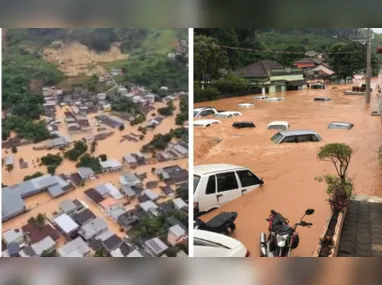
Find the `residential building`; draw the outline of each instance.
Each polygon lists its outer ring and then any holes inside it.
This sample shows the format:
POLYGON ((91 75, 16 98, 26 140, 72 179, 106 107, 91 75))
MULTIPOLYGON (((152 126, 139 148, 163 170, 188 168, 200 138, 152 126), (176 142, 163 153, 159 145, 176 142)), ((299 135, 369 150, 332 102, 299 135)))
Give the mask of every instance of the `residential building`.
POLYGON ((90 255, 91 250, 89 246, 87 244, 81 237, 77 237, 77 238, 67 243, 62 247, 57 250, 58 253, 60 257, 85 257, 90 255))
POLYGON ((100 217, 96 217, 96 218, 82 226, 79 230, 79 234, 86 240, 88 240, 105 231, 108 229, 107 223, 101 218, 100 217))
POLYGON ((7 156, 6 156, 4 160, 5 164, 5 166, 11 166, 9 165, 13 166, 14 164, 14 157, 11 155, 7 156))
POLYGON ((96 190, 93 188, 91 188, 85 191, 84 190, 85 198, 91 201, 95 204, 97 205, 102 202, 105 198, 96 190))
POLYGON ((120 162, 114 159, 109 159, 111 160, 102 161, 100 162, 101 166, 103 172, 115 172, 122 171, 123 167, 120 162))
POLYGON ((140 208, 144 210, 146 213, 150 213, 156 216, 158 215, 158 207, 153 201, 149 200, 145 202, 139 204, 140 208))
POLYGON ((158 194, 157 194, 151 190, 149 189, 147 189, 143 191, 142 194, 143 195, 144 195, 149 199, 153 201, 155 201, 160 198, 158 194))
POLYGON ((2 237, 2 241, 7 245, 12 244, 10 243, 15 243, 21 246, 25 243, 25 239, 23 231, 22 231, 18 229, 11 229, 4 232, 3 231, 2 237))
POLYGON ((36 243, 31 245, 31 247, 37 256, 41 256, 44 254, 50 253, 54 251, 56 248, 56 242, 49 236, 36 243))
POLYGON ((124 213, 118 217, 117 222, 118 224, 126 230, 128 231, 129 230, 139 222, 139 220, 137 216, 130 212, 126 212, 124 213))
POLYGON ((184 229, 178 225, 175 225, 169 228, 169 230, 167 240, 168 243, 174 246, 179 243, 182 243, 185 239, 186 241, 187 237, 186 233, 184 229))
POLYGON ((84 209, 76 214, 72 217, 75 222, 81 226, 85 225, 87 223, 96 218, 95 214, 88 209, 84 209))
POLYGON ((137 186, 142 185, 142 181, 134 174, 131 172, 125 172, 120 176, 119 180, 121 184, 122 185, 131 187, 132 186, 137 186))
POLYGON ((32 244, 36 243, 44 239, 48 236, 52 238, 52 240, 56 241, 58 240, 60 236, 58 231, 49 224, 48 223, 44 225, 37 225, 34 223, 28 223, 22 227, 22 232, 24 233, 27 243, 32 244))
POLYGON ((120 188, 122 192, 125 197, 130 199, 136 197, 136 194, 134 190, 129 186, 125 185, 121 185, 121 188, 120 188))
POLYGON ((154 238, 149 240, 145 242, 144 247, 146 252, 150 255, 154 257, 158 257, 163 253, 169 248, 166 244, 157 237, 154 238))
POLYGON ((76 213, 78 208, 78 207, 73 201, 68 199, 69 200, 66 200, 62 201, 59 205, 60 210, 64 213, 70 216, 76 213))
POLYGON ((175 209, 180 210, 186 210, 187 212, 188 208, 188 204, 184 202, 181 198, 177 198, 173 200, 173 201, 175 208, 175 209))
POLYGON ((167 153, 163 151, 159 151, 161 152, 156 152, 155 155, 155 159, 159 161, 160 162, 168 161, 173 159, 173 157, 167 153))
POLYGON ((86 180, 90 179, 94 179, 94 172, 91 168, 87 167, 80 167, 77 169, 77 173, 81 176, 82 179, 86 180))
POLYGON ((126 164, 131 168, 136 168, 138 165, 137 161, 134 156, 133 156, 130 154, 125 154, 127 155, 123 156, 123 159, 122 159, 125 164, 126 164))
POLYGON ((63 214, 53 219, 53 221, 58 229, 59 229, 61 233, 67 237, 73 237, 77 232, 80 226, 69 216, 67 214, 63 214))

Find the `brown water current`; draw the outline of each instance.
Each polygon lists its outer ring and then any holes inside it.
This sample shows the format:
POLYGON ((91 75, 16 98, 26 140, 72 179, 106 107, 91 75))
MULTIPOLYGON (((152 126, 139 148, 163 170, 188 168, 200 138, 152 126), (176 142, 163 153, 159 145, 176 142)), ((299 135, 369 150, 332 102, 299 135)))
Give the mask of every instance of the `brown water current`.
POLYGON ((327 204, 326 184, 315 181, 314 177, 329 173, 335 174, 335 167, 330 163, 322 162, 317 159, 317 153, 320 147, 326 144, 335 142, 348 144, 354 151, 347 174, 353 179, 356 193, 369 195, 382 196, 382 173, 377 157, 377 149, 382 143, 382 125, 380 117, 371 117, 371 112, 377 110, 378 96, 373 92, 370 106, 365 105, 363 96, 343 96, 343 90, 351 90, 351 85, 341 85, 334 89, 334 85, 329 85, 327 89, 290 91, 274 94, 278 97, 284 97, 285 101, 273 102, 255 100, 251 96, 231 98, 195 104, 199 106, 212 106, 219 110, 241 111, 243 116, 221 120, 222 124, 203 129, 195 127, 195 165, 218 163, 227 163, 247 167, 265 180, 264 186, 202 217, 205 221, 222 211, 238 211, 237 230, 232 236, 241 241, 251 252, 253 256, 259 256, 259 234, 267 231, 266 219, 272 209, 281 213, 293 223, 298 221, 307 208, 314 208, 316 212, 305 220, 313 223, 313 228, 299 228, 300 246, 293 252, 293 256, 312 256, 318 244, 330 212, 329 204, 327 204), (312 129, 319 133, 324 140, 320 142, 275 145, 270 139, 277 131, 266 129, 269 122, 278 120, 288 121, 291 129, 312 129), (328 130, 328 124, 333 121, 343 121, 353 123, 354 127, 350 130, 328 130), (257 127, 238 130, 232 127, 234 121, 253 121, 257 127), (333 98, 332 102, 312 102, 314 96, 324 96, 333 98), (237 108, 238 103, 255 103, 254 108, 237 108))

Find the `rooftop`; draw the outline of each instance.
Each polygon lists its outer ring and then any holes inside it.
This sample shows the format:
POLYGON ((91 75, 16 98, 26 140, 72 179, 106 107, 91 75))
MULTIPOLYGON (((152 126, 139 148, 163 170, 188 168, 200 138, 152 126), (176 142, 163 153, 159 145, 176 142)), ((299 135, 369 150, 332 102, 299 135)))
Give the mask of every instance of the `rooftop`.
POLYGON ((64 231, 66 234, 70 234, 71 233, 79 228, 79 226, 71 217, 66 214, 62 214, 54 219, 54 221, 60 229, 64 231))
POLYGON ((31 245, 38 242, 49 236, 55 241, 59 239, 59 232, 50 225, 48 224, 42 226, 38 226, 32 223, 29 223, 22 227, 22 231, 23 231, 30 241, 31 245))
POLYGON ((86 242, 82 239, 82 238, 78 237, 77 238, 69 242, 62 247, 58 249, 58 252, 61 257, 83 257, 89 253, 90 249, 86 242))

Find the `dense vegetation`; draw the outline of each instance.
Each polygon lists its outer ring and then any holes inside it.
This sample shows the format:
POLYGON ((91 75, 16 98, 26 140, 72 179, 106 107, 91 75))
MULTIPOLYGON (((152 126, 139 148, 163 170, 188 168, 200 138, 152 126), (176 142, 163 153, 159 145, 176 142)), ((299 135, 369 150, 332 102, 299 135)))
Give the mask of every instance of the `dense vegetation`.
POLYGON ((35 174, 25 176, 23 180, 26 181, 39 177, 44 175, 44 174, 40 172, 38 172, 34 173, 35 174))
POLYGON ((163 150, 166 148, 173 138, 183 139, 188 142, 188 130, 185 128, 178 128, 174 130, 172 130, 167 134, 156 134, 152 140, 147 144, 143 146, 141 150, 144 152, 146 152, 158 150, 163 150))
POLYGON ((41 87, 44 85, 53 85, 59 82, 63 78, 63 74, 59 71, 55 65, 44 61, 39 53, 23 45, 19 45, 17 39, 12 40, 7 44, 7 48, 3 55, 3 60, 2 64, 3 70, 2 107, 3 111, 6 111, 7 115, 3 121, 2 140, 8 139, 11 131, 15 131, 20 137, 32 140, 36 142, 49 138, 49 134, 44 123, 35 121, 38 120, 43 112, 43 99, 41 87))
POLYGON ((182 97, 180 101, 180 113, 177 114, 176 119, 176 124, 181 126, 182 125, 188 120, 188 96, 186 97, 182 97))
POLYGON ((76 141, 74 144, 73 148, 71 150, 67 151, 64 153, 64 157, 67 158, 72 161, 77 161, 77 160, 81 155, 87 151, 88 147, 86 143, 82 141, 76 141))
POLYGON ((77 169, 79 167, 87 167, 91 168, 94 172, 98 174, 102 173, 101 166, 98 158, 96 157, 92 157, 91 155, 87 154, 86 154, 81 157, 79 162, 76 165, 77 169))

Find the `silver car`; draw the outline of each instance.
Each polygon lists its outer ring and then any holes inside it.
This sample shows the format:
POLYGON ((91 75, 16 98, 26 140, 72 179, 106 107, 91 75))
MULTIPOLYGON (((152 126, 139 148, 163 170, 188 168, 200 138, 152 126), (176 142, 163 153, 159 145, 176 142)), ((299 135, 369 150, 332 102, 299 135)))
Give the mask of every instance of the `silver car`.
POLYGON ((282 131, 275 134, 271 139, 275 144, 288 143, 312 142, 317 142, 322 140, 321 136, 316 132, 312 130, 289 130, 285 131, 282 131))

